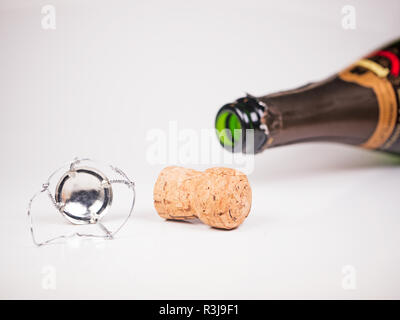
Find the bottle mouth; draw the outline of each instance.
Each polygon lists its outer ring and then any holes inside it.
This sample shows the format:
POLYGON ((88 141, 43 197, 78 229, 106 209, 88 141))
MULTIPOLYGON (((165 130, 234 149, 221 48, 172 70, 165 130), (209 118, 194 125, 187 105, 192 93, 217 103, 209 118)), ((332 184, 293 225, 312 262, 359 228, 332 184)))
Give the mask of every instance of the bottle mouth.
POLYGON ((233 147, 241 140, 242 136, 242 125, 239 117, 235 114, 233 110, 222 110, 218 114, 216 118, 215 127, 216 128, 220 143, 225 146, 226 145, 229 147, 233 147))
POLYGON ((218 111, 215 121, 215 128, 220 144, 226 149, 232 152, 255 153, 261 151, 262 147, 266 140, 266 135, 264 131, 260 129, 262 114, 263 116, 264 109, 254 97, 246 97, 239 99, 233 103, 225 105, 218 111))

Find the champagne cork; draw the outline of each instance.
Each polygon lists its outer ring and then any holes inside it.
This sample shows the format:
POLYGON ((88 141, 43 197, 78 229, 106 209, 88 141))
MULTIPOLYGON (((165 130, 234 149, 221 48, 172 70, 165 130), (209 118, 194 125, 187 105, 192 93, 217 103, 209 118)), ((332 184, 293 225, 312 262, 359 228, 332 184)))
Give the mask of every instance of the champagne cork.
POLYGON ((233 229, 240 225, 249 214, 251 206, 252 195, 250 186, 246 175, 239 171, 234 169, 217 167, 208 169, 203 172, 181 167, 171 166, 163 169, 160 173, 154 187, 154 205, 156 210, 161 217, 165 219, 180 220, 186 220, 198 218, 204 223, 215 228, 228 229, 233 229))

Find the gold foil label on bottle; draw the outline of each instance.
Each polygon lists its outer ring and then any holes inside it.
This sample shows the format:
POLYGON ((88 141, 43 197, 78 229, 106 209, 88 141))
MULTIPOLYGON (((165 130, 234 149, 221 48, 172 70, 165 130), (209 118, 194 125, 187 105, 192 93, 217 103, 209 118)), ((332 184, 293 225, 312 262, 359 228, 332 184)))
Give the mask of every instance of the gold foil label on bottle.
POLYGON ((364 59, 359 61, 354 65, 339 73, 339 77, 344 81, 356 83, 362 86, 367 87, 372 89, 376 95, 379 107, 379 116, 377 125, 375 130, 371 137, 360 146, 371 149, 382 148, 389 139, 393 133, 397 123, 397 101, 394 89, 391 83, 387 78, 388 70, 380 65, 370 60, 364 59), (368 70, 364 73, 360 74, 351 72, 357 65, 368 70))
POLYGON ((371 60, 365 59, 361 59, 355 63, 355 66, 360 66, 365 68, 373 72, 378 76, 382 78, 386 78, 389 75, 390 71, 389 69, 384 67, 377 63, 371 60))

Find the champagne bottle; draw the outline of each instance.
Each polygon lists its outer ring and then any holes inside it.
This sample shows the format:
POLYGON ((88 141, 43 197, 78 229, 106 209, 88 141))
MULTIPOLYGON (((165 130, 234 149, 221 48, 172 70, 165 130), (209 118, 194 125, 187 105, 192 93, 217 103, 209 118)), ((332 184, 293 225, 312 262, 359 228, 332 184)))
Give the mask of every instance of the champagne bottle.
POLYGON ((275 93, 260 97, 247 96, 236 101, 225 105, 219 111, 215 121, 215 125, 220 142, 225 148, 233 152, 261 152, 267 148, 309 141, 325 141, 349 144, 371 149, 400 154, 400 99, 400 39, 358 61, 344 70, 322 81, 306 85, 296 89, 275 93))

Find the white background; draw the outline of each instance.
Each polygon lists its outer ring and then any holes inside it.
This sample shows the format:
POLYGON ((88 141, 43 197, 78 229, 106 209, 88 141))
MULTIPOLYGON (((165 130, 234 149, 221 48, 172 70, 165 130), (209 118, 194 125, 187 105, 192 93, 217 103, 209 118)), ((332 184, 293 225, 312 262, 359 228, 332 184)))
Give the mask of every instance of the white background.
MULTIPOLYGON (((151 129, 158 128, 167 131, 169 121, 177 121, 179 129, 212 128, 217 108, 249 92, 257 96, 293 87, 329 76, 363 55, 400 35, 400 1, 183 1, 2 1, 0 5, 0 144, 1 148, 0 187, 0 298, 240 298, 400 298, 400 208, 399 203, 400 161, 386 155, 334 144, 306 144, 269 150, 257 156, 254 171, 249 177, 253 192, 253 206, 249 218, 236 231, 220 231, 199 223, 168 222, 159 218, 152 205, 152 189, 159 171, 165 166, 180 163, 150 164, 145 156, 149 146, 146 136, 151 129), (120 166, 136 181, 138 194, 134 215, 116 240, 97 244, 59 245, 36 248, 31 242, 26 214, 28 200, 40 187, 52 170, 76 156, 87 156, 120 166), (56 30, 42 30, 41 7, 50 3, 56 7, 56 30), (342 29, 342 7, 349 4, 356 8, 356 30, 342 29), (356 273, 354 290, 345 290, 343 268, 349 265, 356 273), (56 288, 45 288, 49 270, 54 270, 56 288)), ((185 166, 203 169, 207 164, 192 163, 185 166)))

